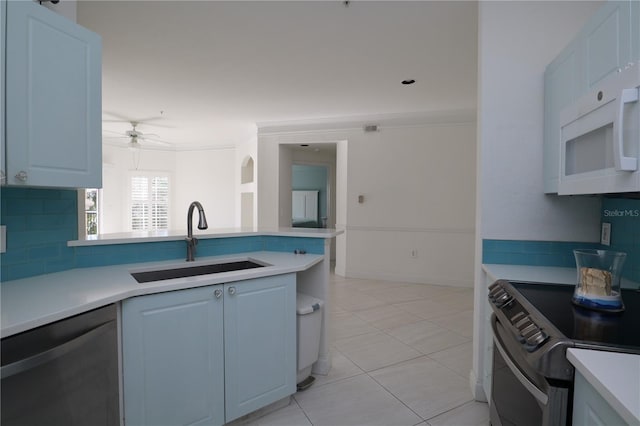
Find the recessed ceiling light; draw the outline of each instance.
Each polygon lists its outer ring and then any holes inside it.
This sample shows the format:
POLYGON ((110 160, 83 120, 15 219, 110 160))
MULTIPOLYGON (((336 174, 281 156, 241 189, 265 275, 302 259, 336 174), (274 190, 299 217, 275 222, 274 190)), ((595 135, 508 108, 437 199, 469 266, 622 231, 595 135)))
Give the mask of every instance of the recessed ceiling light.
POLYGON ((410 85, 415 83, 415 80, 413 79, 407 79, 400 82, 404 85, 410 85))

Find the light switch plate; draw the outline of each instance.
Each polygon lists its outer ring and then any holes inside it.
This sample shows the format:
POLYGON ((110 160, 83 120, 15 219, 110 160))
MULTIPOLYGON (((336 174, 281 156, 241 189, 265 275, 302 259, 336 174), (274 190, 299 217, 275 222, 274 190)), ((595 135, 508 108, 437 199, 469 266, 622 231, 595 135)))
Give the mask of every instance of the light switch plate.
POLYGON ((0 226, 0 253, 5 253, 6 251, 6 227, 7 226, 4 225, 0 226))
POLYGON ((610 246, 611 227, 611 223, 602 222, 601 233, 601 244, 606 246, 610 246))

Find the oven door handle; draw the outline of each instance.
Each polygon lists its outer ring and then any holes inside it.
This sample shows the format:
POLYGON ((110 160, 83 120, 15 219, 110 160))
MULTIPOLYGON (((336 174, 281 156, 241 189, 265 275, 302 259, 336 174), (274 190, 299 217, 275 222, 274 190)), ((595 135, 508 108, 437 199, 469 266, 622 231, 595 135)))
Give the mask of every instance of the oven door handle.
POLYGON ((509 356, 496 335, 493 336, 495 345, 506 364, 518 380, 527 390, 531 394, 542 404, 546 406, 548 401, 548 395, 542 391, 525 376, 513 362, 509 356))
POLYGON ((71 340, 43 352, 1 367, 0 374, 1 380, 17 374, 22 373, 43 364, 54 360, 80 347, 95 338, 115 327, 115 321, 109 321, 71 340))

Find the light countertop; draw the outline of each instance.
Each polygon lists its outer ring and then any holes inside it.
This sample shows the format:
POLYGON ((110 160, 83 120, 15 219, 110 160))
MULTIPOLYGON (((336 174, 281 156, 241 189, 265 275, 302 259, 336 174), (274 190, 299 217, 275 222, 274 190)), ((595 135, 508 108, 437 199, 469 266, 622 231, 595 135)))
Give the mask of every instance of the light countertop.
POLYGON ((5 337, 128 298, 136 296, 174 290, 197 287, 301 271, 305 270, 324 260, 323 255, 260 251, 220 256, 200 257, 194 262, 179 260, 116 265, 90 268, 81 268, 0 283, 1 309, 1 328, 0 337, 5 337), (269 265, 259 268, 167 280, 140 284, 129 273, 159 269, 163 269, 242 260, 252 260, 269 265))
MULTIPOLYGON (((523 281, 544 283, 559 284, 575 285, 577 280, 577 272, 575 267, 554 267, 521 265, 488 264, 482 264, 483 269, 487 274, 492 282, 499 279, 503 279, 515 281, 523 281)), ((621 288, 639 288, 640 284, 624 278, 621 278, 621 288)))
MULTIPOLYGON (((298 237, 309 238, 333 238, 343 233, 343 230, 319 228, 282 228, 272 229, 235 228, 231 229, 216 229, 201 231, 194 228, 194 236, 200 239, 225 238, 263 236, 298 237)), ((87 236, 86 239, 70 241, 66 244, 71 247, 99 245, 126 244, 146 242, 173 241, 183 240, 186 235, 185 229, 181 231, 175 230, 161 230, 157 231, 144 231, 106 234, 87 236)))
POLYGON ((567 351, 567 358, 595 389, 628 424, 640 425, 640 355, 570 348, 567 351))

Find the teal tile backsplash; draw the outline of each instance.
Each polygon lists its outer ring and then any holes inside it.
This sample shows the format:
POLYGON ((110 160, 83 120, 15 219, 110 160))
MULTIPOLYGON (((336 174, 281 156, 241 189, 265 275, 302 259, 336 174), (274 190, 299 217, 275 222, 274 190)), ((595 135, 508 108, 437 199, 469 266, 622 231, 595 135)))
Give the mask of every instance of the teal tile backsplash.
POLYGON ((640 284, 640 199, 628 198, 621 198, 610 196, 602 199, 601 222, 611 223, 611 246, 604 246, 599 243, 544 241, 501 240, 489 239, 483 239, 483 263, 492 264, 510 264, 544 266, 575 267, 575 260, 572 249, 579 248, 603 249, 626 252, 627 256, 622 273, 623 277, 640 284))
POLYGON ((7 226, 7 252, 0 255, 1 272, 0 279, 4 281, 69 269, 75 266, 74 250, 66 245, 67 241, 77 239, 77 190, 50 190, 23 188, 10 188, 2 187, 0 191, 1 206, 0 223, 7 226))
MULTIPOLYGON (((91 267, 140 262, 179 259, 184 258, 186 250, 184 241, 174 241, 91 246, 67 247, 67 241, 77 240, 77 192, 73 190, 51 190, 20 188, 2 188, 0 192, 1 204, 0 223, 7 226, 7 252, 0 255, 1 274, 0 280, 6 281, 76 268, 91 267)), ((292 252, 297 249, 312 254, 324 254, 324 239, 280 236, 246 236, 211 239, 200 239, 197 248, 196 256, 212 256, 266 250, 271 251, 292 252)))
POLYGON ((599 248, 599 244, 595 243, 573 242, 545 241, 505 240, 483 239, 483 263, 490 264, 503 264, 564 267, 575 267, 575 259, 573 253, 573 249, 579 248, 586 249, 599 248))
POLYGON ((640 199, 616 198, 605 197, 603 200, 601 220, 611 224, 610 247, 602 247, 608 249, 627 253, 622 275, 626 278, 638 283, 640 283, 640 199))

